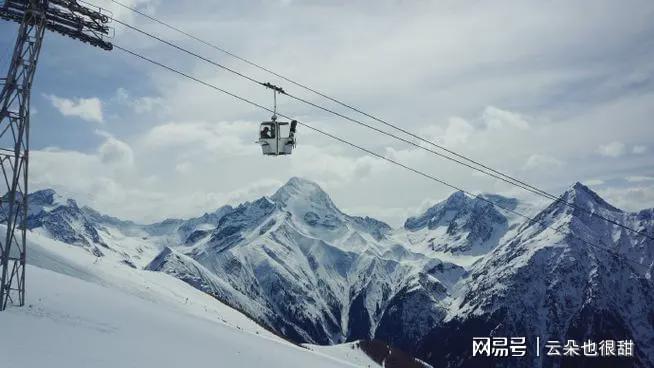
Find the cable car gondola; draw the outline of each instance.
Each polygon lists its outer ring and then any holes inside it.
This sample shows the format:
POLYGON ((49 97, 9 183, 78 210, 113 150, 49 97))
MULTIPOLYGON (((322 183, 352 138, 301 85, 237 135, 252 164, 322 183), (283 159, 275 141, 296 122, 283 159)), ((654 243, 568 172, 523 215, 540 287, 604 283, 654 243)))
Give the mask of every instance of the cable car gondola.
POLYGON ((259 139, 256 143, 260 144, 264 155, 270 155, 274 156, 283 155, 290 155, 293 149, 296 145, 296 140, 295 135, 298 121, 294 120, 290 122, 277 121, 276 108, 276 93, 284 93, 282 89, 267 83, 263 85, 274 90, 274 104, 273 115, 270 121, 265 121, 260 124, 259 135, 259 139))
POLYGON ((261 123, 258 143, 260 144, 264 155, 288 155, 292 153, 292 151, 296 144, 295 135, 297 124, 296 120, 290 121, 290 129, 289 126, 289 122, 281 122, 276 120, 276 116, 272 116, 271 121, 266 121, 261 123))

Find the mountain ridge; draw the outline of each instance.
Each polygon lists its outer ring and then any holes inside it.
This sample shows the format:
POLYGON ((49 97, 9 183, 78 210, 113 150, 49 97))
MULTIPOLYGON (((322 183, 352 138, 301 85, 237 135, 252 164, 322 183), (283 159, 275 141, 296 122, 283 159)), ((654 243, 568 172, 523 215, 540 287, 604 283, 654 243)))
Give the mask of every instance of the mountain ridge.
MULTIPOLYGON (((414 354, 432 364, 448 366, 447 353, 469 356, 470 332, 490 331, 514 333, 531 330, 545 338, 568 335, 583 338, 599 333, 616 333, 644 342, 654 338, 643 326, 654 323, 638 315, 654 315, 654 310, 646 301, 654 296, 650 283, 654 254, 652 243, 588 213, 598 213, 644 231, 654 232, 654 209, 631 213, 617 209, 579 182, 561 195, 575 206, 555 201, 536 215, 533 223, 499 210, 484 200, 458 192, 408 220, 398 229, 373 218, 347 215, 340 210, 318 184, 299 178, 292 178, 272 195, 185 220, 174 219, 148 225, 140 225, 105 216, 57 197, 55 192, 44 192, 36 196, 49 206, 34 216, 45 216, 38 224, 61 221, 68 223, 81 217, 90 223, 107 247, 102 250, 116 252, 137 267, 168 273, 244 312, 263 325, 294 341, 325 344, 376 338, 414 354), (639 269, 580 241, 579 237, 590 241, 599 237, 611 251, 641 262, 639 269), (568 296, 554 285, 577 283, 568 296), (630 287, 630 293, 620 290, 617 280, 630 287), (599 320, 613 321, 609 326, 591 322, 599 320), (433 345, 444 339, 448 341, 442 349, 433 345), (541 304, 523 300, 527 294, 541 304), (583 298, 584 294, 612 296, 583 298), (45 220, 61 212, 68 215, 45 220), (615 300, 631 303, 627 308, 615 300), (616 312, 601 314, 609 307, 616 312), (580 329, 588 322, 586 332, 580 329), (572 302, 573 308, 563 307, 572 302)), ((531 209, 517 199, 482 193, 483 198, 513 209, 531 209)), ((638 362, 646 365, 654 361, 654 347, 645 343, 640 346, 638 362)), ((532 359, 523 367, 541 364, 532 359)), ((461 366, 475 362, 464 359, 461 366)))

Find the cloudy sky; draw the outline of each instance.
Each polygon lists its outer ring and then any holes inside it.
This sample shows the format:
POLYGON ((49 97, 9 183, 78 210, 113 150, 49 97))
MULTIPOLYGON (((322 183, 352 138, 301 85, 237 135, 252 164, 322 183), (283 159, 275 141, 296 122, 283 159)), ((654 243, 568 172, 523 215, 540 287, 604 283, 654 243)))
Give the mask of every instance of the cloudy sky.
MULTIPOLYGON (((207 1, 122 0, 176 26, 435 141, 557 194, 578 181, 588 184, 617 206, 631 211, 654 206, 654 3, 650 1, 499 1, 207 1)), ((43 48, 33 91, 31 189, 53 188, 103 212, 141 222, 198 215, 227 203, 237 203, 271 193, 293 175, 318 181, 345 212, 376 217, 397 225, 424 207, 447 196, 451 190, 300 127, 297 148, 292 157, 264 158, 256 144, 257 124, 271 115, 118 51, 105 52, 49 32, 43 48)), ((540 203, 538 198, 317 110, 283 98, 279 102, 279 111, 472 191, 497 192, 540 203)), ((115 43, 157 59, 267 106, 273 104, 270 92, 115 24, 115 43)), ((112 10, 115 17, 170 39, 219 62, 346 114, 356 114, 115 6, 107 0, 91 0, 112 10)), ((0 27, 0 68, 6 70, 17 26, 3 21, 0 27)))

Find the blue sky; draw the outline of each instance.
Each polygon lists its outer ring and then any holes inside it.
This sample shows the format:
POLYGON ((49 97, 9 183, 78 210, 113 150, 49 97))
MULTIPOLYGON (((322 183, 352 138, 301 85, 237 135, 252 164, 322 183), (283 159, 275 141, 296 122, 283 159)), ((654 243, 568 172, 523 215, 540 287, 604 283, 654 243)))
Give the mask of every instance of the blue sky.
MULTIPOLYGON (((619 207, 631 210, 654 206, 654 59, 654 4, 648 1, 615 2, 513 1, 502 2, 300 1, 177 2, 126 0, 129 4, 224 47, 472 157, 556 193, 581 180, 619 207)), ((341 208, 353 214, 370 215, 399 225, 405 217, 448 195, 451 191, 307 131, 299 131, 299 146, 292 157, 273 159, 261 156, 255 143, 257 123, 270 115, 114 50, 109 53, 48 32, 41 55, 33 91, 31 188, 52 187, 104 212, 139 221, 154 221, 166 217, 191 216, 272 192, 291 176, 303 176, 321 183, 341 208)), ((310 108, 281 99, 280 111, 448 180, 471 191, 486 191, 520 196, 535 203, 541 202, 512 188, 310 108)), ((116 25, 115 43, 140 52, 264 104, 271 104, 271 94, 229 74, 116 25)), ((328 106, 339 108, 273 77, 103 1, 94 2, 112 9, 117 18, 161 35, 220 62, 328 106)), ((18 25, 0 22, 0 66, 5 70, 18 25)))

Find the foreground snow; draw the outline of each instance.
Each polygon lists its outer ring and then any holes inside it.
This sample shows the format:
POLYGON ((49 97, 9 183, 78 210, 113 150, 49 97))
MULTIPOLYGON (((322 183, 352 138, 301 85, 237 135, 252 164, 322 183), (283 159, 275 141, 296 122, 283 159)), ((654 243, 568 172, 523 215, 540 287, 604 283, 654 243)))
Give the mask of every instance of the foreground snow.
POLYGON ((303 345, 312 351, 316 351, 342 360, 347 361, 362 367, 380 367, 377 363, 360 349, 358 342, 352 342, 337 345, 325 346, 307 344, 303 345))
POLYGON ((179 367, 184 366, 265 367, 350 367, 357 366, 289 343, 267 332, 243 315, 180 281, 164 274, 137 270, 104 258, 97 259, 81 249, 30 234, 30 264, 27 270, 29 287, 28 304, 24 308, 11 307, 0 315, 0 343, 3 366, 12 367, 179 367))

